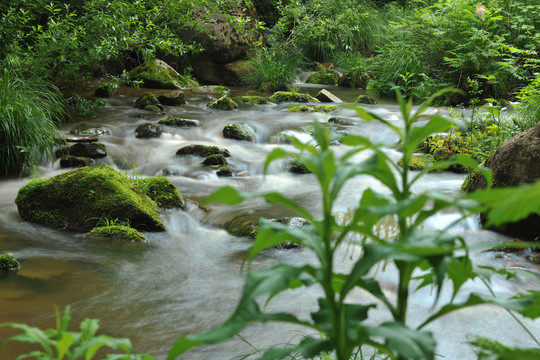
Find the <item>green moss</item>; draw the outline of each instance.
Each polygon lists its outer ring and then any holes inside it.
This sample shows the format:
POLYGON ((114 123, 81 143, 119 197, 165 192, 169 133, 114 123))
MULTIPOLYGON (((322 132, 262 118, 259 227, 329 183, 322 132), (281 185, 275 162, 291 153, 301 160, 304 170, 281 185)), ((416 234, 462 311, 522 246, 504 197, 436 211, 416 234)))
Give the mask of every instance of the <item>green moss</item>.
POLYGON ((253 138, 250 133, 249 129, 247 129, 244 125, 233 123, 226 125, 223 130, 223 136, 226 138, 232 139, 249 141, 253 141, 253 138))
POLYGON ((237 109, 238 106, 236 102, 227 96, 224 96, 219 99, 209 104, 208 107, 209 108, 217 109, 222 110, 233 110, 237 109))
POLYGON ((250 215, 244 215, 234 218, 226 227, 226 231, 235 236, 246 237, 253 239, 255 239, 259 229, 259 217, 250 215))
POLYGON ((290 112, 308 112, 310 111, 310 107, 307 105, 302 105, 296 104, 288 107, 287 111, 290 112))
POLYGON ((20 189, 15 200, 20 216, 26 221, 34 222, 43 225, 75 231, 88 231, 94 227, 100 217, 107 216, 124 221, 129 221, 134 227, 149 231, 164 231, 164 226, 159 217, 157 205, 147 196, 140 191, 133 190, 129 180, 113 169, 107 166, 99 167, 85 167, 74 170, 46 179, 32 181, 20 189))
MULTIPOLYGON (((429 162, 426 158, 418 157, 412 157, 409 162, 409 169, 413 171, 421 171, 425 169, 429 164, 429 162)), ((397 163, 400 167, 403 167, 403 159, 399 159, 397 163)))
POLYGON ((217 174, 218 176, 223 177, 230 177, 233 175, 233 171, 231 167, 227 165, 228 166, 223 166, 218 169, 217 174))
POLYGON ((247 103, 257 105, 264 105, 269 104, 268 100, 266 100, 266 98, 259 96, 240 96, 235 98, 236 103, 247 103))
POLYGON ((360 95, 355 99, 355 103, 366 104, 372 105, 376 104, 376 101, 374 99, 367 95, 360 95))
POLYGON ((132 81, 143 81, 145 87, 150 88, 177 89, 178 88, 196 86, 197 82, 181 75, 164 63, 157 60, 150 60, 145 63, 137 67, 129 72, 129 76, 132 81))
POLYGON ((160 208, 174 208, 183 207, 183 198, 181 194, 178 190, 175 185, 172 184, 168 178, 160 176, 152 177, 144 178, 143 181, 145 192, 160 208))
POLYGON ((208 166, 224 166, 228 165, 228 163, 224 156, 221 154, 212 154, 208 156, 203 160, 202 164, 208 166))
POLYGON ((288 165, 288 170, 293 173, 298 174, 310 174, 311 172, 304 163, 296 159, 291 161, 288 165))
POLYGON ((330 69, 325 69, 325 68, 311 74, 306 81, 306 83, 316 84, 331 85, 337 85, 339 80, 340 75, 337 71, 330 69))
POLYGON ((181 148, 176 152, 176 155, 193 155, 197 156, 206 157, 212 154, 221 154, 226 157, 228 157, 231 155, 227 149, 221 149, 216 146, 212 146, 196 144, 191 144, 193 145, 188 145, 181 148))
POLYGON ((163 109, 162 105, 159 102, 156 96, 152 93, 149 92, 147 93, 137 99, 135 103, 135 107, 149 111, 162 111, 163 109))
POLYGON ((281 91, 277 91, 269 98, 273 101, 280 102, 295 102, 299 103, 314 102, 321 102, 307 93, 301 93, 281 91))
POLYGON ((96 227, 89 232, 84 235, 95 237, 108 239, 118 241, 128 242, 135 243, 145 242, 146 240, 145 236, 135 229, 128 226, 124 226, 112 225, 114 226, 96 227))
POLYGON ((15 258, 13 254, 7 253, 2 253, 4 254, 0 254, 0 271, 12 271, 17 270, 21 267, 19 261, 15 258))
POLYGON ((337 106, 325 105, 317 105, 312 108, 312 111, 317 112, 325 113, 329 113, 337 109, 337 106))

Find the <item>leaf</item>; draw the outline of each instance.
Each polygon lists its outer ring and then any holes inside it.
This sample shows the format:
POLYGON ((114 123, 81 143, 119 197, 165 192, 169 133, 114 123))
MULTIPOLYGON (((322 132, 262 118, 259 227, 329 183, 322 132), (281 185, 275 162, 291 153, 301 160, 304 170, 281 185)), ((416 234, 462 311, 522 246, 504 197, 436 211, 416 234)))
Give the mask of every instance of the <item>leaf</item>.
POLYGON ((287 151, 281 148, 274 148, 267 157, 266 160, 263 173, 266 174, 268 169, 268 167, 272 161, 279 159, 288 157, 296 154, 287 151))
POLYGON ((298 216, 302 217, 311 222, 315 221, 314 220, 310 212, 306 209, 300 206, 299 204, 277 192, 272 192, 270 193, 266 193, 260 196, 268 203, 275 205, 283 205, 294 211, 298 216))
POLYGON ((295 346, 283 348, 271 348, 265 351, 263 355, 258 360, 273 360, 287 358, 295 359, 297 354, 302 355, 303 358, 307 359, 311 359, 323 352, 330 351, 333 349, 330 341, 322 339, 316 339, 306 335, 299 344, 295 346), (291 353, 296 356, 292 358, 291 353))
POLYGON ((476 339, 470 342, 470 344, 480 349, 478 356, 479 360, 485 359, 510 360, 536 360, 540 358, 540 347, 526 349, 522 348, 517 348, 505 346, 498 342, 485 338, 477 337, 476 339))
POLYGON ((67 354, 70 347, 74 344, 75 340, 73 336, 68 332, 62 332, 61 338, 59 339, 58 340, 56 344, 57 356, 58 359, 63 359, 66 354, 67 354))
POLYGON ((237 190, 230 186, 224 186, 210 195, 201 202, 203 204, 207 204, 213 202, 220 202, 226 205, 237 205, 241 203, 246 199, 255 197, 254 195, 237 191, 237 190))
POLYGON ((376 120, 382 123, 392 130, 399 136, 402 141, 403 139, 403 133, 401 129, 390 122, 374 113, 369 111, 362 107, 357 105, 341 105, 340 107, 348 108, 356 111, 358 117, 364 120, 368 121, 372 121, 376 120))
POLYGON ((29 326, 25 324, 15 323, 4 323, 0 325, 0 327, 10 326, 9 327, 23 331, 22 334, 15 335, 7 339, 6 341, 16 341, 28 343, 38 344, 45 350, 46 354, 52 357, 53 353, 51 346, 53 344, 53 340, 48 337, 45 332, 38 328, 29 326))
POLYGON ((383 338, 386 348, 398 355, 398 358, 421 360, 433 360, 436 342, 430 332, 413 330, 398 322, 392 322, 390 323, 384 323, 378 326, 366 328, 369 335, 383 338))
POLYGON ((403 150, 405 154, 411 154, 417 151, 418 148, 426 138, 430 135, 435 133, 444 132, 450 128, 453 124, 450 120, 440 115, 433 115, 429 120, 427 124, 420 126, 414 126, 411 128, 408 140, 405 144, 403 150))

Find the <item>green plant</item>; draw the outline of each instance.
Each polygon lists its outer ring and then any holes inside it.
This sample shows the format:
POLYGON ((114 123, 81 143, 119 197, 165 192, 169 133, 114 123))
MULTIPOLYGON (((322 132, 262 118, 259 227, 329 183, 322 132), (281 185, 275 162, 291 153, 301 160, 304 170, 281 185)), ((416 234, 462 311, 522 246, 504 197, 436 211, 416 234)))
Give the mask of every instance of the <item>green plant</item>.
POLYGON ((105 102, 101 99, 97 99, 93 100, 84 98, 76 94, 74 94, 68 101, 68 106, 76 115, 88 117, 96 117, 97 113, 101 108, 105 107, 105 102))
POLYGON ((64 116, 64 103, 61 95, 55 87, 51 85, 21 78, 19 65, 15 62, 6 61, 0 64, 2 75, 0 79, 0 159, 0 176, 18 175, 24 172, 28 172, 37 166, 42 158, 49 159, 54 159, 54 147, 64 141, 56 125, 64 116))
MULTIPOLYGON (((352 149, 339 158, 331 151, 329 133, 316 122, 314 128, 317 144, 304 144, 292 138, 294 145, 301 153, 275 149, 268 155, 265 170, 273 160, 294 156, 311 171, 321 187, 322 208, 320 213, 313 213, 294 201, 278 193, 256 195, 238 192, 232 187, 222 188, 207 198, 206 202, 219 201, 233 206, 249 198, 261 197, 270 204, 285 206, 312 224, 296 229, 262 219, 255 243, 245 254, 249 260, 262 251, 285 241, 302 245, 316 255, 319 264, 295 266, 281 263, 269 269, 248 272, 242 294, 236 310, 222 326, 205 334, 181 336, 173 345, 167 359, 172 360, 194 346, 217 343, 233 336, 251 322, 277 321, 299 325, 311 330, 317 336, 305 335, 298 344, 282 348, 270 348, 263 353, 263 359, 282 359, 293 354, 304 358, 325 357, 327 353, 339 360, 348 360, 367 346, 375 349, 376 353, 395 359, 434 359, 436 342, 432 334, 424 329, 426 325, 451 312, 478 304, 494 303, 533 318, 540 317, 539 291, 504 299, 473 294, 460 303, 454 298, 467 279, 482 278, 487 269, 474 269, 468 256, 468 248, 460 236, 444 231, 425 230, 422 225, 425 220, 445 209, 454 208, 466 216, 487 206, 489 222, 499 223, 522 217, 532 211, 540 211, 540 203, 527 203, 516 213, 509 214, 503 206, 516 206, 525 195, 540 199, 540 184, 522 189, 480 193, 454 199, 434 192, 415 194, 411 188, 425 173, 457 164, 468 167, 477 167, 469 157, 459 155, 448 161, 429 165, 422 171, 410 175, 409 168, 396 165, 380 147, 363 136, 349 135, 341 140, 352 149), (300 319, 291 313, 267 313, 259 304, 267 304, 278 294, 286 290, 292 291, 303 286, 319 286, 324 293, 318 300, 318 308, 309 319, 300 319), (436 304, 445 281, 453 283, 453 293, 449 303, 441 307, 416 327, 408 323, 409 297, 413 290, 432 285, 436 304), (369 175, 380 181, 388 192, 382 193, 369 189, 365 190, 358 205, 343 223, 333 212, 334 203, 346 182, 357 175, 369 175), (348 273, 336 272, 334 266, 336 250, 351 236, 362 237, 362 253, 348 273), (345 299, 357 287, 369 293, 389 312, 390 318, 373 325, 368 312, 375 304, 350 303, 345 299), (393 263, 398 275, 395 301, 389 297, 370 273, 379 265, 393 263), (381 218, 393 218, 397 230, 390 239, 382 238, 378 231, 381 218), (367 150, 372 154, 360 163, 354 162, 354 155, 367 150)), ((435 114, 424 127, 414 125, 435 96, 424 102, 416 112, 412 112, 412 100, 407 101, 397 94, 403 118, 402 128, 360 107, 351 106, 362 119, 380 121, 400 137, 404 163, 408 164, 417 148, 429 134, 445 131, 453 124, 450 120, 435 114)), ((478 168, 489 179, 490 172, 485 169, 478 168)))
POLYGON ((15 335, 6 340, 40 345, 41 349, 20 356, 16 359, 31 358, 45 360, 72 360, 81 359, 90 360, 96 357, 98 350, 105 348, 116 350, 121 350, 122 354, 109 354, 104 356, 100 355, 100 358, 110 360, 153 360, 152 357, 146 354, 135 354, 129 339, 108 337, 107 335, 96 335, 99 328, 99 320, 95 319, 86 319, 81 322, 80 327, 80 332, 75 332, 69 331, 69 326, 71 319, 69 306, 67 306, 62 316, 56 308, 56 329, 51 328, 44 330, 24 324, 16 323, 6 323, 0 324, 0 327, 10 327, 17 330, 22 330, 21 334, 15 335))

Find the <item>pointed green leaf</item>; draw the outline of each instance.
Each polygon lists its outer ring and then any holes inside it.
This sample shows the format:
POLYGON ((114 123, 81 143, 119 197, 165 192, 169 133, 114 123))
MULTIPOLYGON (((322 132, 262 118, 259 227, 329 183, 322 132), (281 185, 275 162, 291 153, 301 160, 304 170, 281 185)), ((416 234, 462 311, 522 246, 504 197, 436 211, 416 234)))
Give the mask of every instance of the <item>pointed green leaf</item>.
POLYGON ((395 354, 397 354, 399 358, 421 360, 433 360, 436 342, 430 332, 413 330, 398 322, 380 324, 378 327, 368 327, 367 332, 372 336, 382 338, 386 348, 395 354))
POLYGON ((279 159, 288 157, 296 154, 287 151, 281 148, 276 148, 271 151, 271 153, 267 156, 266 160, 263 173, 266 174, 269 166, 271 162, 279 159))
POLYGON ((237 205, 241 203, 246 199, 255 197, 254 195, 240 192, 230 186, 224 186, 210 195, 201 202, 202 204, 206 204, 214 202, 220 202, 227 205, 237 205))

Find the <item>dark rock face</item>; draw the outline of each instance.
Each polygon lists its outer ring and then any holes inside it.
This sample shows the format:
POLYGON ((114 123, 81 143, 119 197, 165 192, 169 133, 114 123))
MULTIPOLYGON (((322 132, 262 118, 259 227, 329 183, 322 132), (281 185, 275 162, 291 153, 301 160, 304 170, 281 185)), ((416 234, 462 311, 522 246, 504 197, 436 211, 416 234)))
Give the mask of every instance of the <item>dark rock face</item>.
POLYGON ((181 148, 176 152, 176 155, 191 155, 203 157, 206 157, 213 154, 220 154, 225 157, 229 157, 231 155, 227 149, 221 149, 216 146, 211 146, 196 144, 191 144, 193 145, 188 145, 181 148))
POLYGON ((225 157, 221 154, 210 154, 212 155, 208 155, 203 161, 202 164, 208 166, 215 166, 219 167, 228 165, 228 163, 225 157))
POLYGON ((96 142, 79 142, 71 146, 68 151, 68 154, 75 157, 85 157, 94 159, 99 158, 103 158, 107 156, 106 148, 104 144, 96 142))
POLYGON ((173 106, 179 106, 183 104, 185 104, 185 93, 182 91, 175 91, 167 94, 163 94, 159 96, 158 95, 158 100, 162 105, 173 106))
POLYGON ((111 133, 110 130, 104 127, 100 126, 96 126, 96 124, 90 123, 81 123, 77 125, 70 129, 70 134, 76 135, 87 136, 97 136, 111 133))
POLYGON ((22 187, 19 191, 15 201, 21 218, 27 221, 54 228, 85 232, 95 227, 99 219, 105 216, 120 221, 129 221, 130 225, 138 230, 149 231, 164 231, 164 226, 159 217, 157 205, 146 195, 139 191, 133 190, 131 182, 115 170, 107 166, 86 167, 66 172, 48 179, 35 180, 22 187))
POLYGON ((159 137, 162 133, 163 132, 161 126, 151 123, 145 123, 138 126, 135 131, 136 133, 136 137, 139 138, 152 138, 159 137))
MULTIPOLYGON (((516 186, 523 183, 533 183, 540 179, 540 123, 527 131, 517 135, 507 141, 498 149, 493 154, 487 158, 484 165, 492 169, 493 173, 493 187, 501 187, 516 186)), ((505 224, 495 230, 508 235, 532 240, 540 236, 540 215, 534 214, 521 221, 514 223, 505 224)), ((470 192, 485 188, 487 185, 485 179, 477 172, 469 174, 462 187, 464 191, 470 192)))
POLYGON ((252 141, 254 140, 250 130, 244 125, 233 123, 225 126, 223 130, 223 134, 224 138, 239 140, 252 141))
POLYGON ((371 105, 376 104, 376 101, 374 99, 367 95, 360 95, 355 99, 355 103, 366 104, 371 105))
POLYGON ((145 88, 167 89, 179 89, 193 86, 197 84, 195 81, 185 78, 169 65, 163 61, 158 59, 148 60, 146 63, 140 65, 129 72, 130 79, 134 81, 142 81, 145 88))
POLYGON ((113 86, 109 85, 102 85, 97 88, 96 88, 94 92, 94 96, 104 98, 112 97, 111 96, 116 94, 116 90, 113 86))
POLYGON ((141 109, 149 111, 163 111, 164 109, 162 105, 159 102, 155 95, 151 93, 147 93, 137 99, 135 103, 135 107, 141 109))
MULTIPOLYGON (((212 15, 214 19, 213 23, 206 25, 206 32, 200 32, 190 31, 182 35, 185 43, 197 42, 201 44, 204 51, 193 57, 191 64, 193 71, 193 75, 203 83, 210 84, 235 84, 240 82, 236 73, 227 67, 227 64, 232 63, 245 57, 256 41, 263 41, 262 35, 257 32, 253 32, 242 34, 233 28, 225 16, 216 13, 212 15)), ((258 22, 258 16, 254 6, 243 3, 234 5, 228 12, 232 17, 245 19, 250 18, 252 22, 253 29, 258 22)), ((195 16, 204 17, 206 9, 202 8, 195 11, 195 16)))
POLYGON ((195 127, 199 125, 199 121, 192 119, 188 119, 172 117, 167 117, 169 118, 163 119, 158 121, 158 124, 163 125, 179 127, 195 127))
POLYGON ((93 159, 86 157, 74 157, 76 156, 64 155, 60 160, 60 164, 61 168, 67 168, 80 167, 89 166, 93 163, 93 159))
POLYGON ((212 102, 208 105, 208 108, 223 110, 234 110, 238 108, 238 106, 236 102, 227 96, 225 95, 217 100, 212 102))

